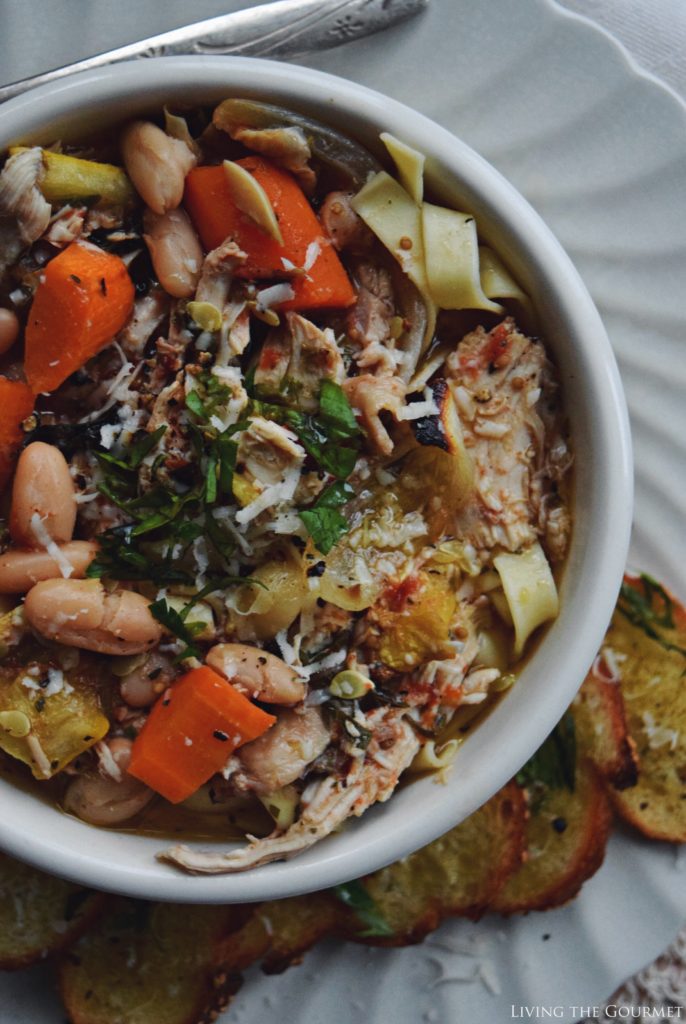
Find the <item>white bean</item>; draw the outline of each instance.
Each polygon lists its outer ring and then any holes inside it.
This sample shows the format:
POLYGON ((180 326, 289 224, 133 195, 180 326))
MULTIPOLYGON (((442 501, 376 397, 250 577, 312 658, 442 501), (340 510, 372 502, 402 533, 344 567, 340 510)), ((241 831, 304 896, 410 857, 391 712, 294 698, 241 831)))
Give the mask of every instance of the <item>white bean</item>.
POLYGON ((33 442, 23 450, 18 461, 13 485, 9 524, 10 535, 16 546, 37 549, 44 547, 39 538, 32 523, 35 515, 39 517, 41 530, 59 545, 72 540, 77 511, 74 485, 65 456, 57 447, 41 442, 33 442))
POLYGON ((14 344, 18 337, 20 329, 19 321, 15 313, 11 310, 4 307, 0 307, 0 355, 6 353, 14 344))
POLYGON ((274 704, 291 705, 301 702, 305 697, 307 690, 305 682, 298 676, 297 672, 276 656, 258 648, 243 644, 218 644, 210 650, 206 658, 207 664, 227 678, 235 688, 251 698, 274 704))
POLYGON ((20 549, 9 549, 0 555, 0 594, 24 594, 41 581, 63 579, 63 568, 68 565, 72 570, 69 581, 84 578, 87 567, 97 555, 98 547, 95 542, 85 541, 72 541, 59 546, 59 554, 63 563, 62 565, 47 551, 35 551, 20 549))
POLYGON ((68 787, 64 799, 64 810, 96 826, 112 826, 127 820, 144 808, 154 795, 154 791, 127 773, 127 769, 131 754, 131 741, 124 738, 113 738, 107 741, 112 757, 122 773, 121 781, 99 775, 83 775, 75 777, 68 787))
POLYGON ((50 579, 36 584, 27 594, 24 607, 27 620, 36 631, 48 638, 69 646, 73 646, 106 654, 119 655, 142 653, 154 647, 162 638, 162 628, 150 613, 148 600, 134 591, 120 590, 108 593, 99 580, 50 579))
POLYGON ((185 143, 171 137, 151 122, 133 121, 124 132, 122 139, 122 153, 127 172, 136 189, 148 207, 158 214, 163 214, 179 206, 183 195, 185 176, 196 163, 196 157, 185 143))
POLYGON ((307 707, 300 710, 286 710, 280 713, 275 724, 261 736, 239 748, 236 754, 248 776, 248 788, 259 794, 271 793, 300 778, 307 766, 318 757, 329 744, 330 735, 319 711, 313 707, 307 707))
POLYGON ((194 294, 199 279, 203 261, 203 250, 189 218, 183 209, 178 208, 161 215, 149 209, 144 214, 144 236, 157 277, 165 291, 176 298, 189 298, 194 294))
POLYGON ((153 704, 162 691, 168 686, 176 674, 169 659, 153 651, 145 660, 122 679, 120 686, 120 695, 127 705, 134 708, 143 708, 153 704))

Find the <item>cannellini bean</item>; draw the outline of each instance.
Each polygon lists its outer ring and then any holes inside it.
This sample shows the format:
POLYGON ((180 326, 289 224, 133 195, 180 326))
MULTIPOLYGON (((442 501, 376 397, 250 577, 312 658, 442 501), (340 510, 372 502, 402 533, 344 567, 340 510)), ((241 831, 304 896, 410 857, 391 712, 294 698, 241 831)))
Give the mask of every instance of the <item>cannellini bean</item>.
POLYGON ((260 737, 240 747, 236 753, 248 777, 248 788, 258 793, 267 794, 293 782, 301 776, 307 766, 318 757, 329 744, 330 735, 319 711, 315 707, 299 710, 287 710, 279 714, 277 722, 260 737))
POLYGON ((69 646, 73 646, 106 654, 119 655, 142 653, 156 645, 162 637, 162 628, 150 613, 148 600, 134 591, 120 590, 108 593, 98 580, 51 579, 36 584, 28 593, 25 600, 25 615, 31 626, 43 636, 69 646))
POLYGON ((120 694, 125 703, 131 707, 140 708, 150 706, 170 683, 176 674, 170 659, 153 651, 145 660, 122 679, 120 686, 120 694))
POLYGON ((72 541, 58 547, 59 561, 47 551, 36 551, 21 549, 10 549, 0 555, 0 594, 25 594, 36 584, 42 581, 63 579, 70 566, 71 572, 68 581, 83 579, 88 566, 96 556, 98 548, 96 542, 72 541))
POLYGON ((199 279, 203 261, 203 252, 198 238, 188 216, 183 209, 178 208, 161 215, 149 209, 145 211, 143 222, 144 226, 144 236, 157 277, 165 291, 176 298, 189 298, 194 294, 199 279))
POLYGON ((0 356, 8 351, 14 344, 18 338, 20 327, 19 321, 16 315, 12 310, 0 306, 0 356))
POLYGON ((18 461, 13 486, 9 525, 10 535, 17 546, 37 549, 46 547, 39 537, 46 534, 59 545, 72 540, 77 510, 74 485, 65 456, 57 447, 41 442, 33 442, 24 449, 18 461), (38 536, 32 522, 34 514, 39 516, 41 523, 41 530, 38 536))
POLYGON ((75 777, 68 787, 64 799, 64 809, 85 821, 98 826, 112 826, 127 820, 144 808, 154 795, 154 791, 128 774, 127 769, 131 754, 131 741, 124 738, 114 738, 107 741, 110 752, 122 775, 121 781, 99 775, 83 775, 75 777))
POLYGON ((276 656, 257 648, 242 644, 218 644, 210 650, 206 658, 207 664, 227 678, 235 688, 251 698, 270 703, 287 705, 296 704, 303 700, 306 694, 306 683, 298 677, 297 672, 276 656))
POLYGON ((163 214, 179 206, 182 198, 186 173, 196 164, 196 158, 185 142, 172 138, 151 122, 135 121, 125 129, 122 139, 122 151, 124 163, 128 174, 136 189, 147 205, 157 214, 163 214))

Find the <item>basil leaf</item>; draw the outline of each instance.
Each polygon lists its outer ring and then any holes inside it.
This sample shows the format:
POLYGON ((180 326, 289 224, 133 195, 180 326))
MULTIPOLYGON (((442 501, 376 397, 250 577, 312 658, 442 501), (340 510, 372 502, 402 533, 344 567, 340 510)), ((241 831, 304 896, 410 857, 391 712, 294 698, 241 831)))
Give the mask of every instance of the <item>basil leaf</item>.
POLYGON ((360 437, 362 433, 350 404, 345 393, 339 384, 327 379, 323 381, 319 398, 321 415, 333 430, 338 439, 350 439, 360 437))
POLYGON ((315 503, 315 508, 337 508, 347 503, 354 495, 354 488, 349 484, 342 481, 337 481, 324 490, 317 499, 315 503))
POLYGON ((328 554, 340 537, 349 529, 347 520, 337 509, 327 508, 315 508, 300 511, 299 514, 307 529, 316 547, 324 555, 328 554))
POLYGON ((394 935, 394 930, 382 915, 373 899, 360 881, 351 881, 333 887, 333 892, 337 898, 354 912, 362 924, 368 926, 358 933, 359 937, 386 937, 394 935))

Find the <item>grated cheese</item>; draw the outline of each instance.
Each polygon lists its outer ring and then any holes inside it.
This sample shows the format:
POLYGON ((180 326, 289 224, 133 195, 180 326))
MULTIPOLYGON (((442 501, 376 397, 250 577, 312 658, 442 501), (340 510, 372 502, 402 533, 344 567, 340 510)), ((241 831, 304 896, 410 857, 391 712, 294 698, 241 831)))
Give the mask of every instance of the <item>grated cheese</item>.
POLYGON ((30 519, 30 528, 39 545, 45 549, 52 559, 59 567, 61 575, 66 579, 70 578, 74 571, 74 567, 69 561, 61 549, 51 537, 46 528, 43 520, 37 512, 34 512, 30 519))

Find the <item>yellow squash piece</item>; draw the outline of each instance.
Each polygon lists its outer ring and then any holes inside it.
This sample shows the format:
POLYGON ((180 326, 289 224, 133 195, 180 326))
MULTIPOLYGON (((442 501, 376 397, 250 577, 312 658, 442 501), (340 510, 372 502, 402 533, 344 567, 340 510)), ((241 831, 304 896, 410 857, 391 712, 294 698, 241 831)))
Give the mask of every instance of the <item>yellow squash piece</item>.
POLYGON ((398 671, 409 671, 430 660, 450 657, 453 651, 450 645, 450 632, 455 620, 457 601, 447 577, 440 572, 423 572, 414 577, 404 581, 385 594, 381 600, 369 613, 368 622, 378 636, 378 641, 373 645, 384 664, 398 671))
POLYGON ((37 674, 31 674, 28 669, 3 667, 0 671, 0 749, 29 766, 35 778, 42 780, 52 777, 79 755, 105 736, 109 729, 109 721, 102 712, 94 678, 81 668, 68 671, 42 665, 37 674))
MULTIPOLYGON (((44 172, 39 183, 39 187, 47 201, 54 205, 72 200, 99 197, 101 203, 109 205, 124 206, 130 204, 135 198, 135 192, 132 185, 123 169, 114 165, 88 160, 53 152, 49 150, 42 150, 44 172)), ((15 147, 10 150, 11 154, 22 151, 23 147, 15 147)))

